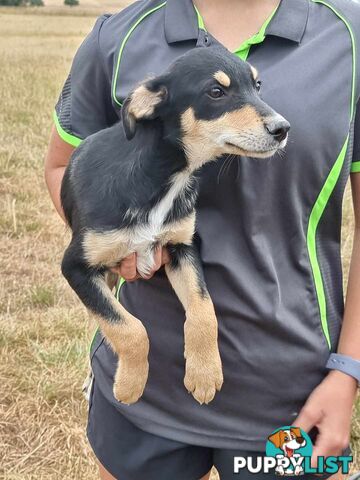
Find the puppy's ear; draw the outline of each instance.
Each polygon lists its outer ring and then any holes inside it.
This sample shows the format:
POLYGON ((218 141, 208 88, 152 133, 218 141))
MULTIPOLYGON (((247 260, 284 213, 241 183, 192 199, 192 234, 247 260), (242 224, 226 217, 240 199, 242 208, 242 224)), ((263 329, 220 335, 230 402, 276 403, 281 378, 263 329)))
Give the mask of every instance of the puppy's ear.
POLYGON ((136 132, 136 119, 134 115, 129 111, 129 107, 131 102, 131 95, 129 95, 125 100, 122 106, 121 112, 122 122, 125 134, 127 139, 130 140, 133 138, 136 132))
POLYGON ((165 103, 168 95, 167 88, 161 83, 160 79, 153 79, 139 85, 125 100, 123 104, 121 113, 122 117, 123 126, 127 139, 130 140, 135 136, 137 122, 144 120, 150 120, 156 118, 158 115, 158 111, 160 106, 165 103))
POLYGON ((294 427, 290 429, 293 434, 294 432, 294 434, 298 439, 298 437, 302 437, 302 434, 300 428, 296 427, 294 427))
POLYGON ((281 442, 281 431, 279 431, 269 436, 268 439, 271 443, 273 443, 276 448, 278 448, 280 447, 282 443, 281 442))

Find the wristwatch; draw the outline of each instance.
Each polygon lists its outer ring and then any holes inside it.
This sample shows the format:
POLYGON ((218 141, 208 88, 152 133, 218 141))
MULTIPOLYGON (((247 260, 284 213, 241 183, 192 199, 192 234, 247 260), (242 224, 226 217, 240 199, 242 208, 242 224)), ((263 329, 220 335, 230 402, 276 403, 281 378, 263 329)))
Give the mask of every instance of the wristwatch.
POLYGON ((336 353, 332 353, 330 356, 326 365, 327 369, 337 370, 342 372, 356 379, 360 385, 360 361, 352 358, 352 357, 345 355, 336 353))

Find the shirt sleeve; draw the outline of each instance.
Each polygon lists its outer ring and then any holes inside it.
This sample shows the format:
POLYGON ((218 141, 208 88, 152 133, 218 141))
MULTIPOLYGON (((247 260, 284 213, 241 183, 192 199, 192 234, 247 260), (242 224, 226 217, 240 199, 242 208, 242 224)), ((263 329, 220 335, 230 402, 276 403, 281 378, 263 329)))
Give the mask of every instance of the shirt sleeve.
POLYGON ((70 72, 65 82, 54 111, 54 121, 58 133, 64 141, 76 147, 88 136, 115 123, 118 117, 111 101, 111 73, 106 71, 99 44, 99 36, 101 27, 108 16, 104 15, 97 20, 93 29, 79 48, 74 58, 70 72))
POLYGON ((351 169, 351 173, 360 173, 360 100, 358 103, 355 119, 354 130, 354 138, 353 155, 353 159, 351 169))

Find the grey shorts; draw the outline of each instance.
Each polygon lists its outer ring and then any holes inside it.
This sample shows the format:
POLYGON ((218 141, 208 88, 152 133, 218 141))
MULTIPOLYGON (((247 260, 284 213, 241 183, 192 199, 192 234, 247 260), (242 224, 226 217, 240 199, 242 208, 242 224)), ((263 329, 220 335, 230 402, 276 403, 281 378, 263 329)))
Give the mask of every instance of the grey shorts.
MULTIPOLYGON (((87 431, 89 441, 99 462, 118 480, 198 480, 209 472, 214 464, 219 472, 221 480, 237 479, 242 480, 272 480, 281 478, 272 474, 253 474, 247 473, 233 474, 234 456, 258 456, 264 453, 248 452, 237 450, 218 449, 189 445, 168 439, 145 432, 134 425, 128 420, 112 405, 103 396, 94 379, 90 395, 89 417, 87 431)), ((305 480, 324 479, 329 476, 313 476, 306 475, 299 477, 285 477, 305 480)))

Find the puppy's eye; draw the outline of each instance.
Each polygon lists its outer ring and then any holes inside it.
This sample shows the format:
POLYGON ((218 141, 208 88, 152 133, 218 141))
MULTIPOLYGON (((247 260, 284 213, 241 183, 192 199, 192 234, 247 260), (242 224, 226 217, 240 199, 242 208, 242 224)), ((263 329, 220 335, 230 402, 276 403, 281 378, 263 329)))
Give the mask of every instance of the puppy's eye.
POLYGON ((260 91, 262 83, 261 80, 256 80, 256 90, 259 91, 260 91))
POLYGON ((217 99, 222 97, 226 94, 225 93, 220 87, 216 86, 214 87, 212 87, 208 93, 211 98, 217 99))

